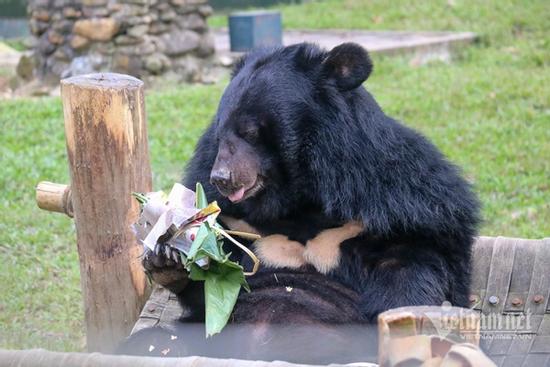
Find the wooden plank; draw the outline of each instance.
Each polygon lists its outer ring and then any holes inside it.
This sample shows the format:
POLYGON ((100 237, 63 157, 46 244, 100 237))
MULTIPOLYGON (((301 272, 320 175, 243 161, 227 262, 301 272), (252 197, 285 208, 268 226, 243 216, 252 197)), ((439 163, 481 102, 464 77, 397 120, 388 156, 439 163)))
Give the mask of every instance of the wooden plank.
POLYGON ((497 313, 502 313, 504 309, 506 299, 507 299, 514 261, 516 244, 515 239, 511 239, 502 237, 499 237, 495 240, 488 278, 486 294, 482 304, 482 314, 497 313))
POLYGON ((482 303, 486 292, 491 260, 493 252, 494 243, 496 239, 492 237, 478 237, 473 248, 471 283, 471 287, 470 306, 477 310, 481 310, 482 303))

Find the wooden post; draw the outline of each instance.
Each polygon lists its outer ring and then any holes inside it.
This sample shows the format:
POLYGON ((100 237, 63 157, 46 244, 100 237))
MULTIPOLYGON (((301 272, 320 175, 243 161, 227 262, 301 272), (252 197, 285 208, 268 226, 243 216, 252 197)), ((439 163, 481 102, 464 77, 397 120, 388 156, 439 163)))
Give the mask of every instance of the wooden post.
POLYGON ((131 192, 151 192, 152 184, 148 148, 143 88, 143 82, 130 76, 115 74, 90 74, 62 80, 61 84, 67 147, 71 180, 72 204, 76 225, 77 239, 86 323, 87 347, 89 351, 111 352, 123 338, 129 334, 149 294, 146 278, 140 264, 142 250, 130 228, 131 224, 136 221, 139 211, 138 203, 131 196, 131 192))

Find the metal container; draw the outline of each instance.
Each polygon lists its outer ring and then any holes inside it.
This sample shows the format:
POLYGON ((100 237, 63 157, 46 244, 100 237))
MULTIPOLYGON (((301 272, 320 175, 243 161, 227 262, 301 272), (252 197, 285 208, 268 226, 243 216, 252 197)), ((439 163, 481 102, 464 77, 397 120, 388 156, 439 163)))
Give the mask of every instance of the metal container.
POLYGON ((229 15, 229 28, 231 51, 236 52, 246 52, 256 47, 269 46, 277 46, 282 45, 282 30, 281 13, 274 11, 248 11, 244 12, 236 12, 229 15))

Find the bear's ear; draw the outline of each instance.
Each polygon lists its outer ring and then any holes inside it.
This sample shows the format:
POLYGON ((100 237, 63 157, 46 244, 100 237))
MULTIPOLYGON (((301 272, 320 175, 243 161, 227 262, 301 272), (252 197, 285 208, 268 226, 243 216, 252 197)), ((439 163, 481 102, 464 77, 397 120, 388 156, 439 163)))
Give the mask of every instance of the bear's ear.
POLYGON ((372 62, 366 50, 358 44, 352 43, 343 43, 330 51, 322 63, 322 69, 325 77, 335 82, 336 86, 343 91, 354 89, 361 85, 369 76, 373 67, 372 62))
POLYGON ((246 55, 242 55, 244 56, 240 56, 235 62, 232 69, 231 74, 231 79, 232 79, 237 75, 244 65, 245 63, 246 55))

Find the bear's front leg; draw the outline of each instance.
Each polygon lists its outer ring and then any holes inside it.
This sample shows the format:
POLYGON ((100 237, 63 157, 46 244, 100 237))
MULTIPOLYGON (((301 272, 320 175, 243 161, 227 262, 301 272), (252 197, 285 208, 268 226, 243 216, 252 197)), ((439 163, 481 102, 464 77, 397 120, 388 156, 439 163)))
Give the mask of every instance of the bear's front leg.
POLYGON ((146 272, 147 272, 154 282, 166 288, 175 294, 179 294, 185 288, 189 281, 187 272, 182 263, 179 251, 167 245, 157 244, 154 250, 146 249, 143 257, 142 264, 146 272))

